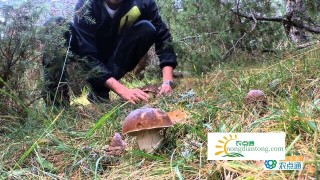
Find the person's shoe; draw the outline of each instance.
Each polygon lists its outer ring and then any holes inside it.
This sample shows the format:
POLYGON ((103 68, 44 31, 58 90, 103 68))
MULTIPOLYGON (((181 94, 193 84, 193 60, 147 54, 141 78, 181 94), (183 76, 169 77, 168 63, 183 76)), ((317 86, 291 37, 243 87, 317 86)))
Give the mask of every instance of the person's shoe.
POLYGON ((98 94, 90 92, 87 95, 87 100, 91 103, 95 104, 100 103, 108 103, 110 101, 109 96, 109 94, 108 93, 102 94, 98 94))

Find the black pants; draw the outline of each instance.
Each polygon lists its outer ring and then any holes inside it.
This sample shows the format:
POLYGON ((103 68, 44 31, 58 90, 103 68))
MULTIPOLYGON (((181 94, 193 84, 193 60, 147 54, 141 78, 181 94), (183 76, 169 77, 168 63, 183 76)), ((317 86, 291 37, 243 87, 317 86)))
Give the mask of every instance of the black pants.
MULTIPOLYGON (((111 71, 115 79, 119 80, 127 73, 133 70, 140 60, 148 51, 153 44, 154 44, 156 31, 154 26, 148 21, 144 20, 136 23, 131 27, 127 29, 117 42, 118 42, 112 56, 106 59, 101 59, 108 71, 111 71)), ((62 72, 65 56, 66 55, 54 53, 61 52, 52 47, 53 52, 45 52, 43 58, 45 86, 44 91, 44 98, 47 105, 68 105, 70 100, 68 92, 68 84, 67 82, 68 76, 66 71, 62 72)), ((92 90, 88 100, 92 101, 109 98, 109 93, 110 89, 106 88, 104 84, 106 80, 99 79, 99 77, 91 76, 87 80, 92 90)), ((72 33, 72 38, 70 38, 70 33, 65 33, 64 36, 66 41, 65 45, 71 44, 71 50, 74 54, 78 53, 76 35, 73 30, 73 26, 69 24, 71 35, 72 33)))

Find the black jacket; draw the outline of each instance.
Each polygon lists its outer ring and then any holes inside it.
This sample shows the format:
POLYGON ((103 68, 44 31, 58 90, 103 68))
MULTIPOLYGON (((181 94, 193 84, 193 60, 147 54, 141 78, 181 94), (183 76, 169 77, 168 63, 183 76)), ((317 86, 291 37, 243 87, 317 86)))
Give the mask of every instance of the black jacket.
POLYGON ((103 4, 103 0, 78 0, 75 11, 76 11, 76 15, 74 19, 74 30, 76 31, 78 44, 77 51, 79 55, 87 57, 90 63, 91 68, 98 68, 101 78, 107 79, 113 76, 108 71, 104 64, 112 54, 116 46, 117 41, 127 27, 140 20, 148 20, 156 27, 156 35, 155 48, 160 61, 160 67, 169 66, 175 68, 177 64, 176 57, 171 44, 171 36, 166 26, 160 17, 157 6, 154 0, 124 0, 120 6, 114 18, 111 18, 103 4), (90 22, 91 18, 94 22, 90 22))

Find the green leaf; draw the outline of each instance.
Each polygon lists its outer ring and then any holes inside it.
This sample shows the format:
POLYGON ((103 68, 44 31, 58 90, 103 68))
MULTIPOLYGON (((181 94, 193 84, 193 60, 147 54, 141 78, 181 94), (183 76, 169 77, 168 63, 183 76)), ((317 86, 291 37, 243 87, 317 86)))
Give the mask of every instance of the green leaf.
POLYGON ((43 169, 51 171, 54 171, 54 167, 53 164, 48 161, 47 161, 43 158, 39 156, 38 155, 36 159, 37 161, 41 166, 43 169))
POLYGON ((313 121, 309 121, 307 122, 310 127, 315 131, 317 130, 317 126, 315 122, 313 121))

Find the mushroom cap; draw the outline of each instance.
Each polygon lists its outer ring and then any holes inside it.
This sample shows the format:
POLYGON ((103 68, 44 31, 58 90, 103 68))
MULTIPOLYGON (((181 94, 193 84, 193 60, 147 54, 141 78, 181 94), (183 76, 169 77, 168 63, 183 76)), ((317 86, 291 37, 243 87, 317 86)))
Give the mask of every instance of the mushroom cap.
POLYGON ((145 130, 155 129, 169 127, 173 125, 173 124, 170 119, 165 112, 162 111, 158 109, 152 108, 140 108, 131 112, 125 119, 122 128, 122 132, 123 134, 127 134, 133 136, 138 132, 145 130))
POLYGON ((140 89, 145 92, 147 93, 151 93, 158 94, 159 92, 159 87, 155 85, 146 85, 141 88, 140 89))
POLYGON ((259 90, 250 90, 247 94, 245 100, 246 102, 250 104, 251 103, 252 103, 256 102, 261 101, 265 102, 266 100, 265 93, 264 95, 263 91, 259 90))

